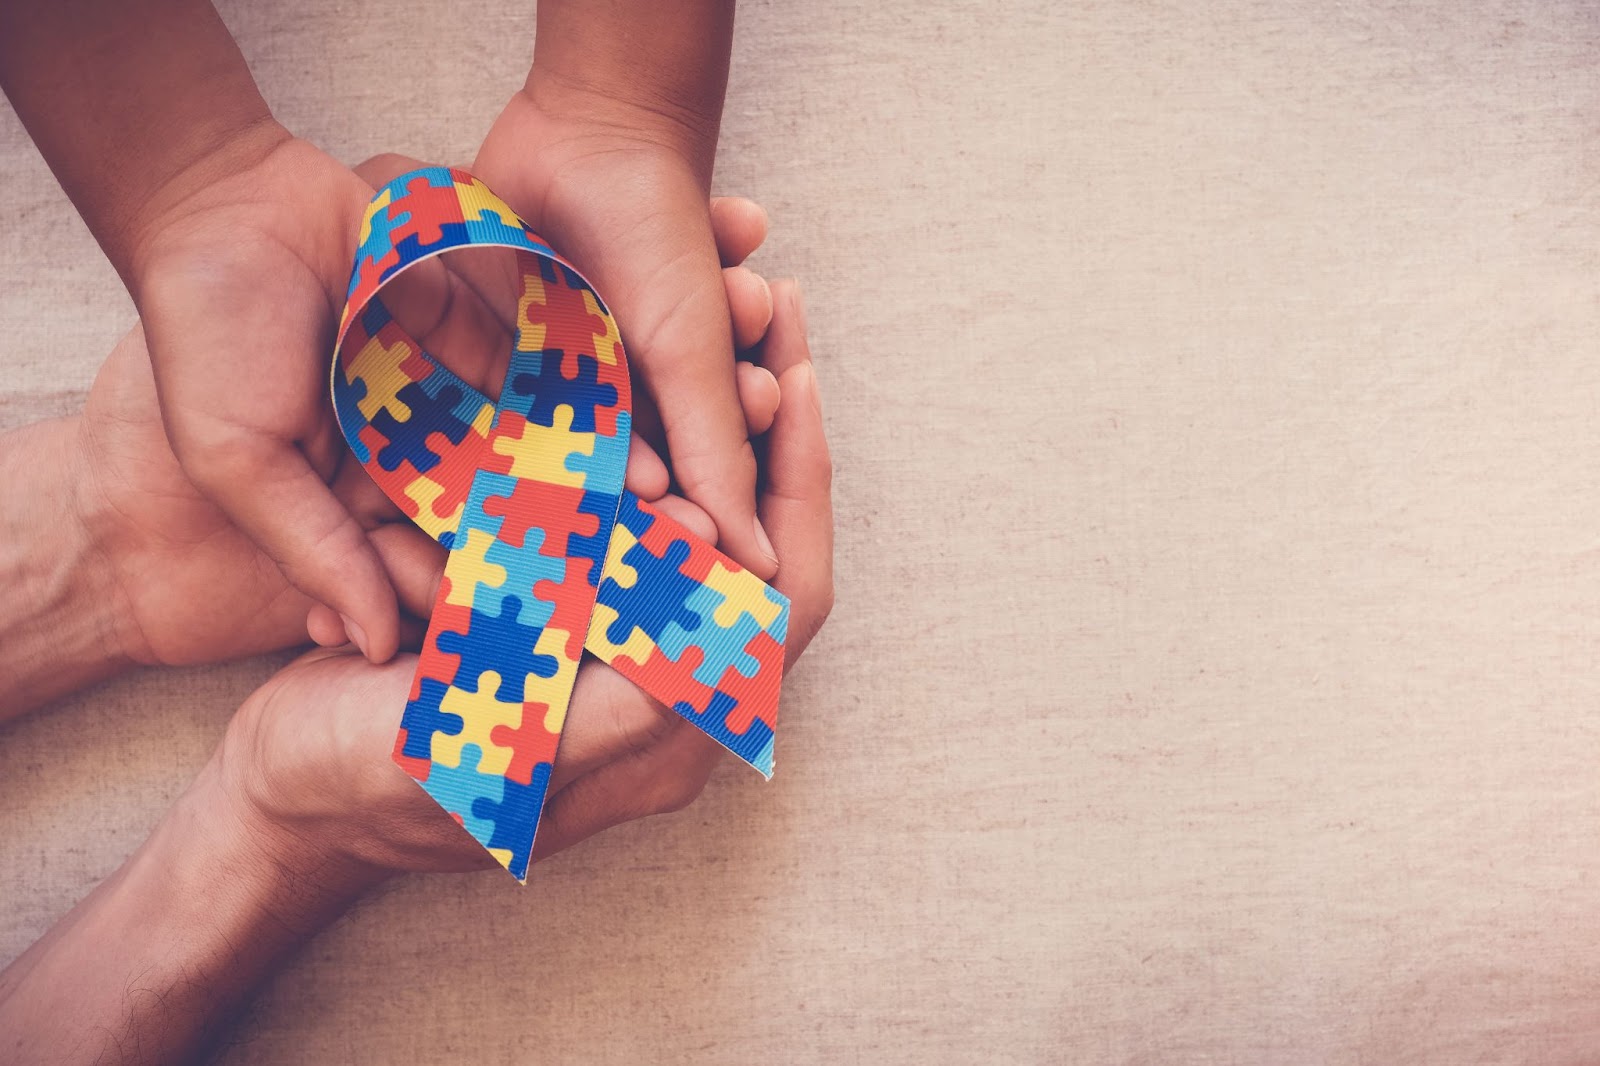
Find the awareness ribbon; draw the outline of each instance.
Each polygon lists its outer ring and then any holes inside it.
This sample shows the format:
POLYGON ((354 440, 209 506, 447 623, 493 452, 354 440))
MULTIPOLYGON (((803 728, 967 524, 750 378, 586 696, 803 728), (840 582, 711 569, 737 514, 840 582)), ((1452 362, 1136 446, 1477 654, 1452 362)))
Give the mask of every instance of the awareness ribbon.
POLYGON ((331 371, 333 401, 343 436, 370 476, 415 523, 450 550, 392 758, 523 883, 579 661, 586 649, 769 777, 789 611, 788 599, 623 487, 631 422, 630 382, 616 322, 589 284, 476 178, 459 169, 431 167, 404 174, 379 190, 366 210, 331 371), (522 279, 515 343, 498 405, 441 365, 396 323, 376 293, 397 274, 422 259, 470 245, 513 249, 522 279))

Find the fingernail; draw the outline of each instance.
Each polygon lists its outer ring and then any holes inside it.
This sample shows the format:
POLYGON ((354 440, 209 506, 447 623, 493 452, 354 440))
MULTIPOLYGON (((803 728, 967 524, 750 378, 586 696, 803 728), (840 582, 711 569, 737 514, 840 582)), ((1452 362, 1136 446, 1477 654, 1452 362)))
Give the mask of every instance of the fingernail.
POLYGON ((341 618, 344 624, 346 632, 350 639, 365 656, 368 652, 367 636, 361 626, 353 620, 341 614, 341 618))
POLYGON ((754 521, 754 530, 759 549, 770 562, 776 564, 778 560, 772 545, 758 517, 754 521))
POLYGON ((820 398, 820 391, 818 379, 813 364, 807 364, 807 373, 809 380, 809 390, 813 407, 817 415, 821 418, 822 412, 822 406, 820 398))

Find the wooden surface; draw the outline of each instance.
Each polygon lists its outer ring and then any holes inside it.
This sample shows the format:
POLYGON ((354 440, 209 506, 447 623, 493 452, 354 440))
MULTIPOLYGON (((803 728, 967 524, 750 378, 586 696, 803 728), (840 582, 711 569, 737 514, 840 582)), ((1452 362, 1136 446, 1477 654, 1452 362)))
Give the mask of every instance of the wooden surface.
MULTIPOLYGON (((1600 467, 1596 201, 1600 103, 1600 6, 1575 0, 869 3, 743 4, 717 186, 764 201, 776 227, 758 268, 803 277, 837 467, 839 608, 787 689, 779 777, 768 787, 728 766, 687 813, 626 827, 537 868, 526 892, 498 876, 416 879, 368 903, 304 952, 261 997, 226 1062, 1427 1063, 1600 1061, 1600 682, 1600 467)), ((273 662, 131 677, 0 732, 0 958, 12 957, 129 852, 210 751, 230 713, 273 662)), ((532 7, 232 2, 224 9, 280 118, 350 162, 389 148, 464 161, 526 66, 532 7)), ((132 309, 12 115, 0 114, 1 419, 10 425, 74 407, 132 309)))

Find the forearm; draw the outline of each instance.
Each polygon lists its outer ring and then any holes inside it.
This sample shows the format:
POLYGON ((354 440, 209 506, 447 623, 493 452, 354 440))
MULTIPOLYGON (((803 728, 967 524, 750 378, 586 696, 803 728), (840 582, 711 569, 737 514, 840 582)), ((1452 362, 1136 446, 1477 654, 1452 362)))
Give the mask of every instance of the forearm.
POLYGON ((282 831, 256 818, 224 785, 214 760, 132 857, 0 975, 0 1060, 15 1064, 101 1062, 164 1063, 195 1060, 225 1031, 246 996, 300 944, 327 925, 376 880, 308 847, 296 849, 271 835, 282 831))
POLYGON ((78 497, 82 487, 76 467, 77 419, 61 419, 32 425, 0 436, 0 498, 9 502, 0 509, 0 588, 6 588, 6 610, 0 613, 0 720, 13 717, 62 695, 105 678, 129 666, 118 629, 117 594, 83 521, 78 497))
POLYGON ((208 0, 0 0, 0 83, 52 170, 115 266, 131 286, 135 248, 144 229, 152 225, 164 208, 210 180, 243 169, 286 136, 277 128, 239 50, 208 0))
POLYGON ((653 132, 672 139, 709 181, 725 94, 732 40, 735 3, 731 0, 607 0, 542 0, 538 5, 534 63, 524 90, 541 109, 562 114, 577 112, 622 126, 647 123, 653 132))

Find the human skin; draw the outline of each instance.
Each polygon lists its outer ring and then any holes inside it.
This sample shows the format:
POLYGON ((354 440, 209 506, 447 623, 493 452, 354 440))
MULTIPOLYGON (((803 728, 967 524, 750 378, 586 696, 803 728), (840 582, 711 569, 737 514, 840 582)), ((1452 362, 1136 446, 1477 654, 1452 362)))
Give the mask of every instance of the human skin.
POLYGON ((616 314, 642 388, 635 417, 650 442, 670 458, 677 485, 714 518, 723 550, 766 580, 780 565, 752 505, 756 464, 730 373, 735 345, 707 202, 727 80, 735 7, 733 0, 540 0, 532 66, 524 84, 507 102, 480 149, 472 168, 597 285, 616 314))
MULTIPOLYGON (((0 475, 0 491, 31 506, 0 513, 0 581, 8 590, 8 612, 0 621, 0 721, 135 666, 216 662, 305 643, 308 610, 314 635, 333 645, 346 639, 337 615, 319 621, 312 600, 294 587, 269 555, 189 478, 167 442, 142 329, 136 326, 113 350, 97 376, 81 414, 0 434, 0 451, 9 458, 0 475)), ((509 355, 511 337, 504 323, 514 307, 511 256, 479 258, 463 264, 489 298, 483 299, 444 263, 436 275, 405 276, 405 290, 393 304, 410 331, 481 388, 493 392, 509 355)), ((406 609, 406 635, 416 641, 445 553, 387 500, 351 457, 341 457, 331 487, 374 546, 406 609)), ((771 317, 765 283, 740 264, 765 238, 765 213, 751 201, 723 197, 715 203, 719 240, 730 274, 757 279, 760 291, 739 290, 732 299, 745 331, 759 338, 771 317)), ((697 507, 668 492, 669 473, 651 449, 640 444, 630 452, 627 486, 700 534, 714 537, 715 528, 697 507)), ((765 431, 776 407, 776 385, 768 371, 741 363, 751 432, 765 431)), ((413 167, 415 161, 387 155, 357 168, 377 178, 413 167)))
MULTIPOLYGON (((470 871, 495 867, 494 861, 391 762, 395 709, 406 697, 415 660, 407 654, 377 666, 346 650, 319 648, 284 669, 247 700, 199 776, 130 859, 0 974, 0 1055, 15 1063, 166 1062, 197 1060, 226 1030, 251 991, 300 945, 374 887, 407 871, 470 871)), ((620 676, 591 659, 580 670, 535 850, 536 861, 618 822, 679 809, 697 797, 722 750, 685 720, 645 698, 620 676)), ((831 469, 797 288, 774 285, 774 315, 759 358, 779 382, 780 402, 766 436, 760 515, 786 562, 775 582, 793 603, 785 658, 791 666, 823 623, 833 603, 831 469)))
MULTIPOLYGON (((0 85, 131 293, 143 321, 167 436, 186 480, 281 569, 289 582, 325 608, 306 622, 320 641, 336 626, 374 662, 386 661, 400 645, 399 590, 378 542, 336 487, 346 452, 325 398, 325 362, 371 183, 276 122, 235 43, 208 0, 0 0, 0 85)), ((591 5, 548 0, 538 8, 538 42, 532 71, 478 155, 484 177, 589 274, 617 313, 642 384, 638 422, 669 455, 679 489, 711 516, 724 550, 765 579, 778 565, 754 511, 755 463, 735 372, 730 284, 771 302, 764 284, 722 274, 707 196, 731 40, 733 6, 730 2, 623 0, 591 5)), ((440 282, 438 267, 426 267, 416 280, 440 282)))

